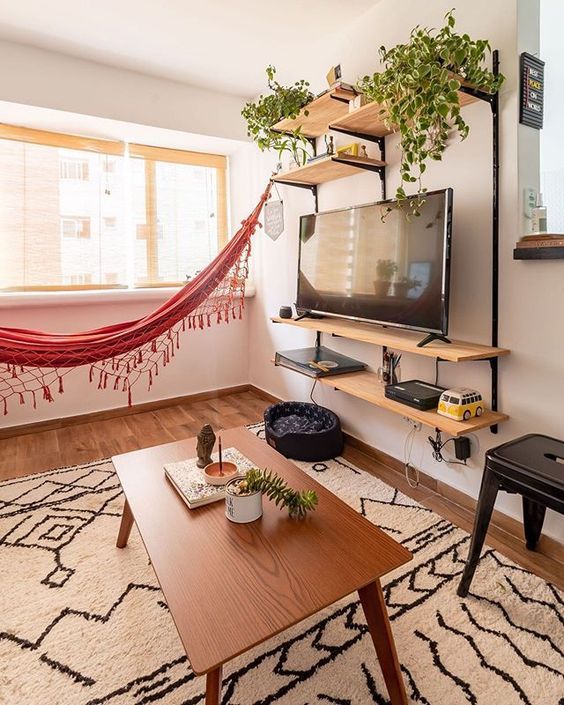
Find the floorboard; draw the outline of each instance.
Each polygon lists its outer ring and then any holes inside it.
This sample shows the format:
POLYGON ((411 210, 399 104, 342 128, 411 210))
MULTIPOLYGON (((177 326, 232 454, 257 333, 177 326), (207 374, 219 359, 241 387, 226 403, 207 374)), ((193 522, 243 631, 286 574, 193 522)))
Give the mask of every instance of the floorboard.
MULTIPOLYGON (((262 420, 262 411, 269 403, 253 391, 245 391, 210 399, 182 403, 150 411, 33 433, 0 439, 0 481, 60 467, 88 462, 137 449, 195 436, 204 424, 209 423, 216 430, 253 423, 262 420)), ((471 511, 423 486, 412 488, 401 474, 367 455, 360 449, 348 445, 343 454, 352 463, 383 480, 467 531, 472 529, 473 515, 471 511)), ((564 589, 564 577, 561 563, 541 554, 528 551, 522 540, 500 528, 491 526, 487 540, 490 545, 515 562, 564 589)))

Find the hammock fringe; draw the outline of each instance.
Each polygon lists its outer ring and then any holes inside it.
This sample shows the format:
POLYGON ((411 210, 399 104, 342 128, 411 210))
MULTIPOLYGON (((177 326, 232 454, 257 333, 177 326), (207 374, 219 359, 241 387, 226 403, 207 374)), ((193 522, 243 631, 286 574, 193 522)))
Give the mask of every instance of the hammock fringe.
POLYGON ((244 298, 252 236, 257 227, 262 227, 258 220, 272 188, 270 182, 252 213, 241 224, 241 228, 211 263, 155 311, 139 319, 75 334, 51 334, 38 331, 0 327, 0 396, 5 416, 8 412, 8 400, 15 395, 21 405, 26 403, 26 395, 31 395, 33 409, 37 408, 36 392, 41 392, 43 399, 49 403, 54 401, 52 389, 64 394, 63 376, 74 368, 87 365, 89 383, 96 381, 98 389, 107 389, 110 382, 114 390, 127 393, 128 405, 132 406, 132 387, 145 375, 150 390, 159 374, 159 362, 165 368, 180 348, 180 333, 198 330, 242 318, 245 305, 244 298))

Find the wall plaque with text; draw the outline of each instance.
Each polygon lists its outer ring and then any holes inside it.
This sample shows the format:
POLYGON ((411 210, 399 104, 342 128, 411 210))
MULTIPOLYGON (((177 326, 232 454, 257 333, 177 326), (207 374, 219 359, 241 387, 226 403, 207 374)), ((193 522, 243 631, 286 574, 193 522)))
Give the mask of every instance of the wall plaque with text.
POLYGON ((520 57, 520 68, 521 88, 520 93, 521 97, 520 102, 520 123, 538 129, 542 129, 543 125, 544 101, 544 69, 545 63, 538 58, 524 51, 520 57))

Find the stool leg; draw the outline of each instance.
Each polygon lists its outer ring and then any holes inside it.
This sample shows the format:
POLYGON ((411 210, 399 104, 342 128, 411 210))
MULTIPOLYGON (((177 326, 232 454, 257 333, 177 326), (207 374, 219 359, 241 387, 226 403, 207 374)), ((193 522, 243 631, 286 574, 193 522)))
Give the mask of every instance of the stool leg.
POLYGON ((523 506, 524 531, 527 549, 531 550, 535 550, 541 533, 547 507, 532 500, 525 496, 522 497, 523 506))
POLYGON ((474 527, 467 560, 463 575, 458 587, 457 594, 462 597, 466 597, 475 572, 486 535, 497 494, 499 488, 499 484, 494 474, 486 468, 482 480, 476 513, 474 527))

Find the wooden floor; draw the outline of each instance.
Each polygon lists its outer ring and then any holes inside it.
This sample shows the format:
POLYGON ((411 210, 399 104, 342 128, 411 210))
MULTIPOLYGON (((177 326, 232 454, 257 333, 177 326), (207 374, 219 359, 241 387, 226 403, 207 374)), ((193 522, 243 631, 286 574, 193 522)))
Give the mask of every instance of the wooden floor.
MULTIPOLYGON (((210 423, 215 430, 243 425, 262 420, 262 412, 269 402, 251 390, 205 400, 189 402, 150 411, 44 431, 0 439, 0 481, 43 471, 58 467, 83 463, 145 447, 182 439, 196 435, 204 423, 210 423)), ((425 487, 411 488, 400 473, 384 465, 357 448, 348 445, 343 454, 352 463, 378 477, 435 511, 446 519, 468 531, 472 529, 473 513, 467 509, 425 487)), ((497 527, 491 527, 488 536, 488 543, 506 556, 533 572, 564 589, 564 572, 561 563, 544 555, 527 551, 522 540, 497 527)))

